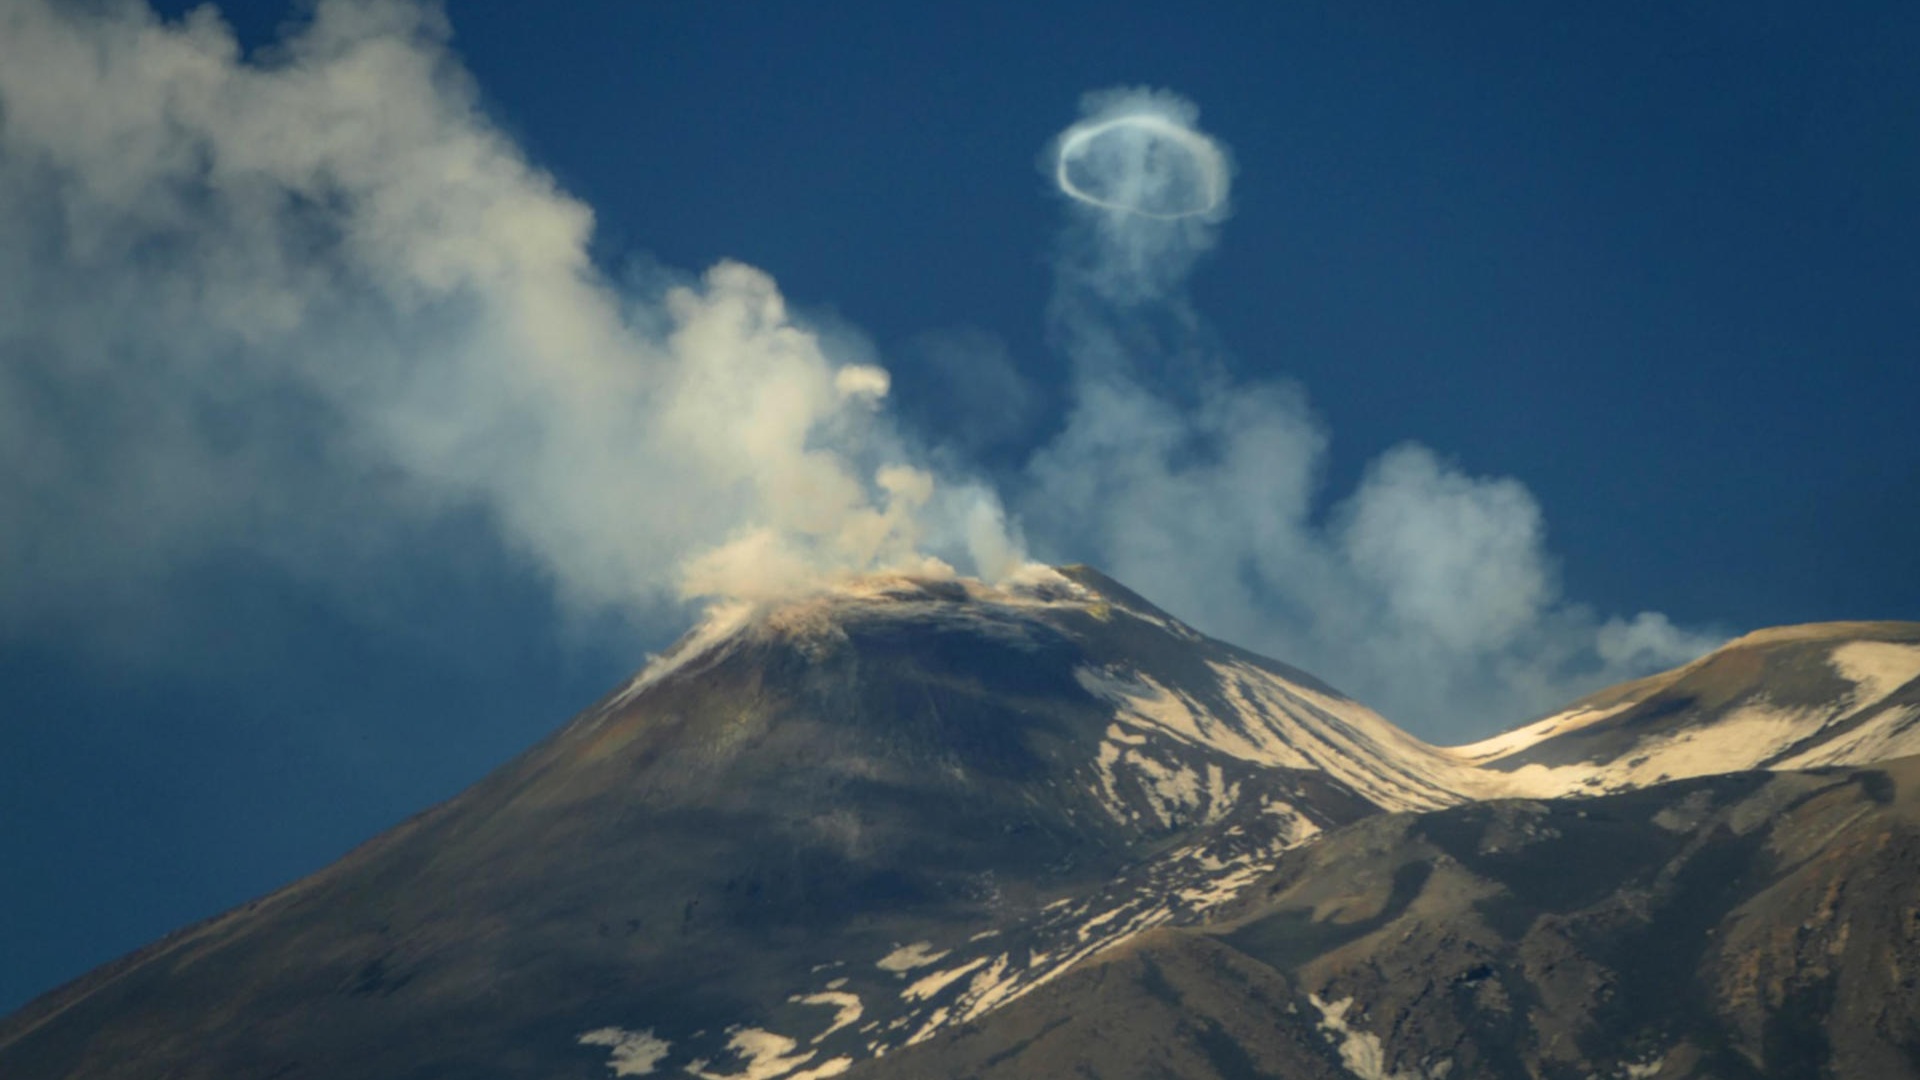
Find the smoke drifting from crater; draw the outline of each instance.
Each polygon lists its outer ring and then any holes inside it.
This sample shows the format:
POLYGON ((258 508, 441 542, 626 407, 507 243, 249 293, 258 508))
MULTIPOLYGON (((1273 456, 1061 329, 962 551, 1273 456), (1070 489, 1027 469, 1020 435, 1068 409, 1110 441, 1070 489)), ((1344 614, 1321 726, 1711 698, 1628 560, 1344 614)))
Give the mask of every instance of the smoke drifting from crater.
POLYGON ((139 2, 76 5, 7 0, 0 12, 0 436, 10 468, 0 474, 0 610, 16 634, 48 622, 110 624, 169 603, 168 582, 237 548, 302 576, 354 576, 354 563, 396 555, 449 515, 472 519, 549 581, 570 610, 674 620, 681 596, 768 597, 876 566, 934 567, 940 555, 970 572, 998 573, 1020 556, 992 492, 963 478, 934 477, 889 422, 885 370, 836 349, 794 314, 767 273, 733 262, 641 289, 621 287, 588 256, 594 219, 482 114, 437 8, 392 0, 327 0, 272 59, 243 59, 230 32, 207 7, 169 25, 139 2))
POLYGON ((1073 360, 1072 413, 1007 489, 1017 515, 963 463, 937 468, 885 409, 891 380, 867 349, 809 327, 765 272, 734 262, 629 286, 592 260, 592 210, 564 192, 483 114, 437 9, 397 0, 328 0, 268 58, 246 58, 211 8, 167 24, 136 0, 87 5, 9 0, 0 4, 0 454, 17 466, 0 473, 0 633, 22 638, 53 627, 124 636, 177 608, 194 579, 236 554, 354 596, 362 566, 411 559, 449 535, 480 536, 544 578, 567 611, 659 628, 686 624, 688 599, 768 600, 870 569, 1006 576, 1026 561, 1025 533, 1049 559, 1095 562, 1206 629, 1298 662, 1430 733, 1474 732, 1594 683, 1686 658, 1706 643, 1652 615, 1607 622, 1558 597, 1538 506, 1516 480, 1468 476, 1414 444, 1385 454, 1354 493, 1327 504, 1317 482, 1329 438, 1296 385, 1236 379, 1185 297, 1184 283, 1230 213, 1234 161, 1179 96, 1131 89, 1096 95, 1041 159, 1067 213, 1050 310, 1057 343, 1073 360))

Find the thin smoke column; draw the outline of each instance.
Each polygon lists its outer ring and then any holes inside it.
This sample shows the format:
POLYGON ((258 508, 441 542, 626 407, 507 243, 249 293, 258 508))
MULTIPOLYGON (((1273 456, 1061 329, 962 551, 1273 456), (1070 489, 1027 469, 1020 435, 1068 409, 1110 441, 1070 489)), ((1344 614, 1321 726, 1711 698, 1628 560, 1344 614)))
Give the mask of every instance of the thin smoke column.
POLYGON ((1517 479, 1467 475, 1430 449, 1411 442, 1388 450, 1369 466, 1357 491, 1332 501, 1320 489, 1331 438, 1300 387, 1287 380, 1248 381, 1237 376, 1184 287, 1230 215, 1235 162, 1225 146, 1199 128, 1197 108, 1166 90, 1119 89, 1088 96, 1081 119, 1052 140, 1040 162, 1066 208, 1050 309, 1052 338, 1073 363, 1073 405, 1064 430, 1030 461, 1021 506, 1029 535, 1042 555, 1093 560, 1202 628, 1312 670, 1401 722, 1439 739, 1464 737, 1535 714, 1586 690, 1691 659, 1718 638, 1679 630, 1658 613, 1609 620, 1561 597, 1539 505, 1517 479))

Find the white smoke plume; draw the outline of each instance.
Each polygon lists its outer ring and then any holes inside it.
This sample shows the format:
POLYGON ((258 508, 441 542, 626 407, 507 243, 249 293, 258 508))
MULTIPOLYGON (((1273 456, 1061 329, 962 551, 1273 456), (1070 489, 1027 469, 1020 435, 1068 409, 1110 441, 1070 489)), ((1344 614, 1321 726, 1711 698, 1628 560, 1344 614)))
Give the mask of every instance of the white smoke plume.
POLYGON ((1042 554, 1090 560, 1205 630, 1299 664, 1432 738, 1466 737, 1532 715, 1596 687, 1686 661, 1717 643, 1711 635, 1681 631, 1656 612, 1606 621, 1560 595, 1538 504, 1518 480, 1468 476, 1422 445, 1404 444, 1373 462, 1356 492, 1325 506, 1320 484, 1329 438, 1296 385, 1236 381, 1185 297, 1184 281, 1228 213, 1231 160, 1223 147, 1197 129, 1194 106, 1166 92, 1119 89, 1088 98, 1084 117, 1053 142, 1041 164, 1065 197, 1069 220, 1057 265, 1053 334, 1075 365, 1074 404, 1062 434, 1033 458, 1022 505, 1029 534, 1042 554))
POLYGON ((769 275, 735 262, 644 292, 620 288, 588 257, 592 212, 562 191, 482 114, 436 7, 391 0, 320 0, 308 24, 266 59, 246 58, 211 8, 165 24, 138 0, 83 4, 0 0, 0 453, 0 605, 9 631, 51 622, 122 618, 182 568, 240 547, 309 573, 339 550, 404 545, 422 523, 467 513, 542 572, 571 610, 671 613, 682 595, 756 599, 798 590, 825 577, 882 567, 937 568, 933 552, 992 575, 1022 560, 991 491, 919 467, 884 415, 888 372, 837 351, 790 312, 769 275))
POLYGON ((639 289, 615 280, 588 255, 594 219, 482 114, 437 9, 403 0, 319 0, 308 23, 264 57, 246 57, 210 8, 164 23, 139 0, 0 0, 0 458, 0 636, 136 623, 195 571, 236 553, 326 580, 455 526, 482 532, 544 575, 567 610, 662 625, 686 618, 686 598, 765 600, 873 568, 1007 575, 1024 563, 1023 528, 1055 559, 1093 561, 1208 630, 1297 662, 1431 735, 1473 733, 1601 682, 1683 660, 1709 643, 1651 614, 1606 622, 1559 597, 1537 505, 1517 481, 1466 476, 1418 445, 1385 454, 1355 493, 1328 505, 1318 485, 1328 437, 1296 386, 1236 381, 1182 289, 1231 210, 1232 159, 1181 98, 1132 90, 1099 95, 1042 159, 1072 218, 1060 246, 1051 324, 1076 373, 1066 428, 1021 469, 1018 523, 965 463, 936 468, 884 410, 891 380, 865 348, 796 317, 767 273, 734 262, 639 289))

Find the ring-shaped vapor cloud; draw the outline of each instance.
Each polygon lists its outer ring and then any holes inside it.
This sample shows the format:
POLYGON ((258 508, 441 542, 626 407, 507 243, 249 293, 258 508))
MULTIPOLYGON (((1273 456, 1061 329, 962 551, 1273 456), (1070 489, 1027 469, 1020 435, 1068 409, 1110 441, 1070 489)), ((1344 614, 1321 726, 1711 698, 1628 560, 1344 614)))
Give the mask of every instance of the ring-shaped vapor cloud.
POLYGON ((1214 245, 1218 225, 1230 216, 1234 164, 1228 147, 1200 129, 1198 107, 1170 91, 1144 87, 1118 87, 1084 95, 1079 119, 1052 139, 1036 164, 1072 211, 1059 255, 1062 272, 1104 301, 1131 307, 1155 297, 1174 296, 1200 256, 1214 245))
POLYGON ((1200 628, 1299 665, 1431 736, 1468 737, 1493 720, 1516 721, 1606 685, 1690 660, 1718 642, 1714 636, 1677 627, 1656 611, 1612 619, 1562 595, 1541 507, 1524 485, 1512 477, 1472 475, 1426 445, 1404 443, 1376 457, 1353 492, 1328 491, 1324 484, 1332 437, 1302 388, 1286 379, 1241 377, 1189 297, 1188 280, 1231 212, 1231 147, 1202 130, 1196 104, 1164 88, 1119 87, 1085 95, 1081 117, 1050 141, 1037 163, 1070 209, 1057 245, 1049 337, 1072 361, 1071 410, 1056 437, 1033 453, 1017 503, 1024 532, 1044 558, 1093 562, 1200 628))
POLYGON ((1165 221, 1208 216, 1221 209, 1226 197, 1228 170, 1227 158, 1215 142, 1175 118, 1152 111, 1140 111, 1078 123, 1066 131, 1057 144, 1055 180, 1062 192, 1075 201, 1109 211, 1165 221))

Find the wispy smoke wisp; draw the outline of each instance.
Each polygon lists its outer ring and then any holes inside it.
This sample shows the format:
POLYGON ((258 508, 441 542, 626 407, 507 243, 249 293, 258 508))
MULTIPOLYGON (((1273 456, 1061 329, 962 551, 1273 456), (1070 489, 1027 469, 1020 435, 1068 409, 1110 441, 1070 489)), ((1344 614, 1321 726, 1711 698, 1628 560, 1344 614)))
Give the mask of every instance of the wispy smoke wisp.
POLYGON ((1657 613, 1606 621, 1560 595, 1539 506, 1518 480, 1467 475, 1416 443, 1394 448, 1372 464, 1356 492, 1327 506, 1319 488, 1329 437, 1296 385, 1235 380, 1186 297, 1184 283, 1229 211, 1230 156, 1197 126, 1197 109, 1165 91, 1115 90, 1087 98, 1084 117, 1051 144, 1041 164, 1066 198, 1067 222, 1057 263, 1052 332, 1075 366, 1074 404, 1063 432, 1032 459, 1021 508, 1038 549, 1049 556, 1087 558, 1211 632, 1298 663, 1434 738, 1465 737, 1534 714, 1591 688, 1691 659, 1717 639, 1677 629, 1657 613))

